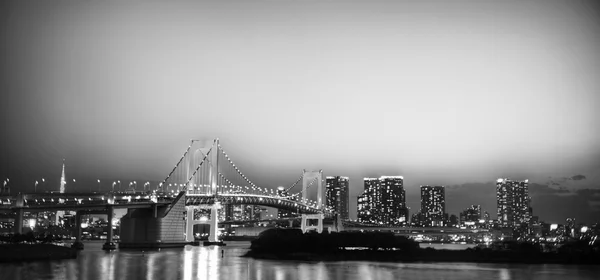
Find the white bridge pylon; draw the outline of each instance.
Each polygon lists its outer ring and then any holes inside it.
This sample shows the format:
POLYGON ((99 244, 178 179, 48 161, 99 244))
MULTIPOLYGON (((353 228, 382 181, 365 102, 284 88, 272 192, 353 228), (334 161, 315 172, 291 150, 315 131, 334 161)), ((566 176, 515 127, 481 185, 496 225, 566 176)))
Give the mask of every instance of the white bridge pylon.
MULTIPOLYGON (((204 184, 206 194, 216 196, 218 193, 217 187, 219 184, 219 160, 220 150, 219 140, 217 137, 212 143, 212 145, 207 147, 200 148, 195 152, 201 152, 204 158, 190 177, 189 176, 190 167, 195 167, 188 162, 185 162, 186 178, 189 178, 185 184, 185 188, 188 192, 196 190, 195 188, 190 182, 204 163, 204 170, 206 170, 205 179, 206 184, 204 184)), ((193 242, 195 239, 193 233, 194 224, 210 224, 209 235, 209 242, 219 242, 218 229, 218 210, 222 207, 216 199, 213 204, 202 207, 203 206, 186 206, 186 229, 185 236, 187 242, 193 242), (210 219, 206 221, 195 220, 195 212, 201 208, 206 209, 206 208, 210 209, 210 219)), ((185 158, 189 161, 189 158, 185 158)), ((193 145, 194 140, 192 140, 193 145)))
MULTIPOLYGON (((322 183, 322 170, 316 171, 309 171, 303 170, 302 200, 307 200, 308 192, 307 190, 311 182, 316 181, 317 185, 317 208, 322 210, 322 198, 323 194, 322 183)), ((322 233, 323 229, 323 223, 324 215, 322 212, 317 214, 302 214, 301 229, 304 233, 315 229, 318 233, 322 233)))

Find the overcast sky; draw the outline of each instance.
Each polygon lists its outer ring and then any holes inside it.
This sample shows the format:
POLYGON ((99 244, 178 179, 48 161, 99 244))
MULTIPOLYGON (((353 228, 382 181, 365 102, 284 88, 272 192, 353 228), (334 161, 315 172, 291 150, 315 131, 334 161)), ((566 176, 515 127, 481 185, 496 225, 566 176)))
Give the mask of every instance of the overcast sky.
MULTIPOLYGON (((66 158, 68 177, 85 182, 122 180, 159 181, 165 178, 192 138, 208 140, 217 137, 238 166, 258 185, 269 187, 292 184, 303 169, 323 169, 325 174, 351 177, 351 216, 355 217, 356 197, 363 190, 363 176, 404 175, 412 214, 419 209, 418 185, 451 185, 494 182, 498 177, 522 178, 547 187, 550 178, 567 178, 583 174, 586 179, 549 186, 567 188, 573 193, 583 189, 600 189, 600 50, 600 18, 596 1, 227 1, 124 3, 105 1, 3 1, 0 8, 2 60, 2 148, 0 176, 11 179, 14 190, 31 191, 35 180, 49 178, 44 188, 57 190, 62 159, 66 158)), ((463 209, 471 202, 454 195, 453 208, 463 209)), ((600 205, 591 201, 583 213, 595 213, 600 205)), ((486 210, 496 216, 493 203, 486 210)))

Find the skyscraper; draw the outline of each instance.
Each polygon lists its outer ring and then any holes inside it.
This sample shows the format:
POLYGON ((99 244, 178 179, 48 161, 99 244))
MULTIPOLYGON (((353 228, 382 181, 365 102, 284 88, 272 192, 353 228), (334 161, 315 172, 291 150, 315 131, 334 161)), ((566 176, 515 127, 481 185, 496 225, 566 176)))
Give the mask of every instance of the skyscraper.
POLYGON ((424 226, 444 226, 444 221, 446 221, 445 204, 445 190, 444 186, 421 186, 421 216, 422 222, 424 226))
POLYGON ((516 227, 524 223, 528 223, 531 218, 531 209, 530 205, 531 199, 528 193, 528 180, 520 181, 513 181, 513 180, 501 178, 497 180, 496 188, 497 186, 497 212, 499 224, 504 227, 516 227))
POLYGON ((336 177, 328 176, 326 179, 326 206, 331 208, 340 216, 342 220, 347 220, 349 217, 349 177, 334 176, 336 177))
POLYGON ((405 223, 408 219, 408 215, 406 206, 405 191, 403 187, 403 176, 383 176, 379 178, 381 195, 381 220, 383 224, 398 225, 405 223))
POLYGON ((401 225, 408 221, 408 210, 406 206, 405 195, 405 191, 403 187, 403 176, 383 176, 379 178, 364 178, 364 192, 358 198, 358 216, 359 222, 383 224, 396 225, 401 225))
POLYGON ((379 223, 376 218, 379 214, 379 207, 378 207, 380 195, 378 195, 378 183, 379 183, 377 178, 363 178, 364 186, 364 190, 362 194, 358 196, 357 208, 358 206, 357 215, 358 221, 362 223, 379 223))

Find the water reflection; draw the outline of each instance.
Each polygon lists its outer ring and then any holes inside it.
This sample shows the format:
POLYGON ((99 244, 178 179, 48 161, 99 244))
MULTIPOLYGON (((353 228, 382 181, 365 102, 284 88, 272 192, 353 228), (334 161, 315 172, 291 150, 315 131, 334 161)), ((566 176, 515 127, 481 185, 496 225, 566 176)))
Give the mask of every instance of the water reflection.
POLYGON ((592 266, 484 264, 462 263, 392 263, 370 262, 307 262, 272 260, 259 260, 241 257, 247 250, 249 243, 230 242, 227 247, 188 247, 176 249, 165 249, 158 251, 123 251, 105 252, 101 250, 101 244, 86 244, 86 249, 82 251, 77 259, 71 260, 48 261, 24 263, 0 264, 0 279, 41 279, 100 279, 104 280, 125 279, 260 279, 285 280, 305 279, 324 280, 361 279, 369 280, 388 279, 464 279, 468 278, 513 280, 518 279, 595 279, 600 268, 592 266))

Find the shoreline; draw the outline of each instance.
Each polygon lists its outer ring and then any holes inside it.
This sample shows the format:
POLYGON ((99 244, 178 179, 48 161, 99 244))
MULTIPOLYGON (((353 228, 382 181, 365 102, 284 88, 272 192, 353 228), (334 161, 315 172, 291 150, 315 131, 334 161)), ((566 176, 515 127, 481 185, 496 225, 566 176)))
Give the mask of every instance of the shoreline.
POLYGON ((73 259, 77 258, 77 250, 63 246, 48 244, 0 244, 0 263, 23 262, 46 260, 73 259))
POLYGON ((513 264, 517 263, 524 264, 549 264, 600 265, 600 259, 590 255, 570 255, 546 253, 536 254, 521 254, 513 252, 502 252, 470 250, 449 250, 419 249, 418 251, 410 252, 386 251, 373 251, 367 250, 361 251, 351 250, 353 251, 343 250, 335 252, 297 252, 293 253, 273 252, 255 252, 251 250, 242 256, 259 259, 282 260, 317 261, 364 261, 387 262, 413 263, 416 262, 452 262, 513 264))
POLYGON ((262 232, 257 240, 252 241, 250 251, 246 252, 245 257, 268 259, 277 259, 311 261, 354 261, 409 262, 458 262, 491 263, 555 264, 589 264, 600 265, 600 249, 583 242, 579 242, 563 246, 558 250, 551 252, 544 252, 542 247, 538 244, 519 242, 505 242, 496 244, 491 248, 471 248, 460 250, 454 250, 429 248, 421 248, 420 244, 404 236, 396 236, 390 233, 370 232, 303 233, 299 230, 293 229, 273 229, 262 232))

